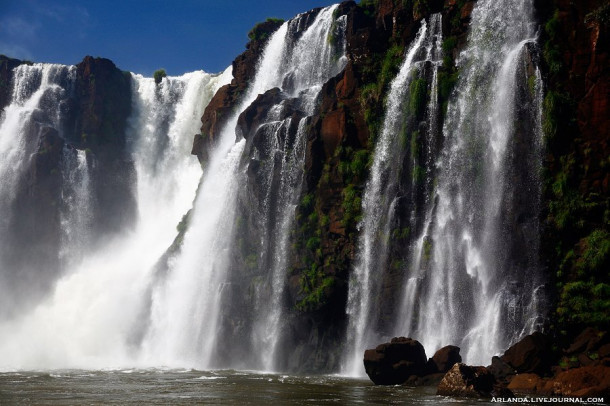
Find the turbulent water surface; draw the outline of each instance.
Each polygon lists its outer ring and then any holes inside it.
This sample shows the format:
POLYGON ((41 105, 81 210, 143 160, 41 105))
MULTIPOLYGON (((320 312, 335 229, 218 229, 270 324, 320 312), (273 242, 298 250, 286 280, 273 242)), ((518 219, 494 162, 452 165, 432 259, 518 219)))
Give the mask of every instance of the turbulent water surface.
POLYGON ((415 388, 403 386, 375 386, 369 381, 332 376, 297 376, 229 371, 168 370, 151 369, 141 370, 127 369, 98 371, 72 370, 45 372, 20 372, 0 373, 0 403, 49 404, 127 404, 131 403, 146 404, 249 404, 258 405, 267 403, 293 405, 348 404, 385 405, 389 404, 436 405, 454 404, 471 405, 487 405, 492 403, 475 399, 452 399, 435 395, 435 389, 430 387, 415 388))

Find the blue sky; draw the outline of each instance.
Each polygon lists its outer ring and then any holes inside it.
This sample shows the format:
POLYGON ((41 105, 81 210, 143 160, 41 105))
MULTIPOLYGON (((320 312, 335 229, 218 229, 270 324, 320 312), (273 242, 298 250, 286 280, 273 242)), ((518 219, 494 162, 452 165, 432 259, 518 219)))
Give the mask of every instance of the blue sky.
POLYGON ((219 72, 229 65, 234 58, 243 51, 248 40, 247 33, 254 24, 269 17, 289 19, 298 13, 317 7, 329 5, 337 2, 330 0, 260 0, 256 1, 234 0, 0 0, 0 54, 36 62, 47 62, 67 64, 76 64, 86 55, 105 57, 113 60, 118 67, 124 70, 150 75, 158 68, 165 68, 169 75, 179 75, 185 72, 202 69, 211 72, 219 72))

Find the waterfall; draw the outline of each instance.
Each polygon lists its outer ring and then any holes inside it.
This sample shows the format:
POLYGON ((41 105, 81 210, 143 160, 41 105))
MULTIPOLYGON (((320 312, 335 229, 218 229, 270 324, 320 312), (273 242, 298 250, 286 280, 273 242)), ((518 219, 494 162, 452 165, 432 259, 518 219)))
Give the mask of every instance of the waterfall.
MULTIPOLYGON (((277 369, 277 345, 281 338, 283 329, 282 322, 284 290, 287 280, 288 268, 289 244, 295 212, 301 195, 301 186, 303 181, 307 135, 307 117, 314 114, 319 93, 323 84, 343 69, 346 63, 344 34, 345 26, 345 17, 340 17, 335 24, 333 14, 337 5, 322 10, 311 25, 302 35, 290 51, 289 58, 283 59, 275 85, 280 86, 287 96, 297 98, 304 116, 298 123, 294 138, 291 140, 289 129, 293 120, 292 116, 280 121, 273 113, 275 108, 282 108, 283 102, 271 108, 266 125, 273 125, 277 130, 270 133, 271 145, 264 151, 258 151, 268 158, 269 164, 264 170, 266 178, 277 178, 267 184, 263 203, 264 209, 262 223, 267 225, 262 244, 268 251, 271 273, 271 290, 260 289, 258 301, 264 303, 256 317, 253 335, 253 346, 256 352, 260 353, 263 369, 268 371, 277 369), (340 46, 328 40, 330 34, 339 40, 340 46), (269 200, 275 196, 274 205, 268 205, 269 200), (270 294, 271 300, 266 296, 260 296, 264 292, 270 294), (280 160, 279 168, 273 163, 280 160), (337 56, 335 47, 339 48, 337 56)), ((302 15, 290 20, 288 30, 292 31, 301 24, 302 15)))
MULTIPOLYGON (((424 19, 415 38, 406 51, 404 60, 397 75, 391 83, 386 105, 386 111, 382 129, 374 149, 374 159, 369 178, 366 184, 362 205, 363 219, 361 223, 357 257, 350 282, 347 311, 349 318, 348 334, 348 351, 343 369, 344 374, 359 375, 363 374, 362 355, 364 349, 379 342, 381 338, 370 326, 374 323, 376 312, 372 300, 380 293, 380 283, 373 278, 380 278, 388 264, 388 243, 395 221, 396 204, 401 172, 397 168, 401 167, 405 147, 401 145, 401 133, 408 115, 404 112, 405 106, 411 84, 419 79, 423 80, 427 66, 431 65, 433 69, 433 83, 436 78, 436 69, 441 58, 440 49, 442 40, 440 13, 431 16, 429 25, 424 19)), ((430 106, 436 106, 436 83, 432 87, 430 106)), ((430 111, 429 127, 433 125, 435 111, 430 111)), ((411 172, 415 171, 413 166, 417 164, 413 158, 411 172)))
MULTIPOLYGON (((417 312, 401 314, 404 330, 400 333, 409 333, 421 340, 426 348, 434 351, 444 345, 455 344, 462 347, 465 361, 469 363, 484 363, 514 342, 535 314, 528 314, 539 286, 537 220, 540 185, 538 177, 541 154, 539 115, 541 93, 537 92, 530 106, 519 93, 520 88, 527 87, 526 62, 527 45, 536 41, 532 1, 516 1, 506 4, 490 1, 479 1, 473 11, 468 43, 458 59, 460 78, 449 105, 443 129, 445 144, 439 163, 439 176, 433 215, 419 240, 415 253, 403 309, 417 308, 417 312), (519 195, 521 200, 531 199, 528 212, 517 213, 519 204, 513 195, 519 195), (520 143, 525 144, 526 166, 518 149, 520 143), (516 123, 523 120, 530 123, 518 129, 516 123), (405 328, 410 321, 413 329, 405 328)), ((535 75, 536 87, 541 88, 539 75, 535 75)))
MULTIPOLYGON (((199 71, 160 80, 116 71, 124 93, 131 82, 131 113, 124 133, 104 140, 78 133, 81 113, 92 121, 107 120, 88 110, 80 93, 80 67, 49 64, 20 65, 12 70, 12 93, 0 121, 0 370, 55 368, 172 367, 289 370, 313 352, 313 368, 335 363, 335 351, 318 363, 320 353, 341 334, 344 320, 332 311, 331 321, 300 307, 306 294, 308 252, 301 259, 299 250, 316 251, 312 274, 328 249, 325 230, 316 230, 317 245, 294 240, 314 227, 295 217, 314 194, 317 208, 330 193, 341 193, 340 180, 312 185, 310 180, 345 165, 338 153, 328 156, 325 113, 342 110, 341 126, 349 133, 341 147, 351 148, 364 143, 354 95, 339 95, 369 77, 379 55, 366 53, 369 40, 378 38, 379 21, 350 2, 302 13, 269 34, 257 64, 246 85, 233 81, 220 104, 238 99, 235 107, 213 111, 225 115, 220 133, 210 135, 204 168, 191 153, 194 135, 200 132, 202 113, 216 92, 233 79, 230 68, 218 76, 199 71), (112 222, 111 233, 100 232, 104 221, 112 222), (121 184, 124 193, 105 200, 121 184), (354 42, 347 43, 348 26, 354 42)), ((362 211, 347 294, 347 328, 341 373, 354 376, 363 375, 362 351, 395 336, 409 336, 422 342, 429 356, 444 345, 459 345, 466 363, 485 364, 521 336, 541 327, 546 301, 538 256, 540 229, 543 83, 536 62, 533 0, 476 1, 467 40, 456 61, 458 79, 446 105, 438 102, 447 68, 443 63, 441 13, 423 19, 384 98, 384 113, 362 199, 362 211)), ((328 232, 347 263, 352 254, 351 225, 347 236, 328 232)), ((333 294, 344 301, 344 265, 332 263, 332 278, 342 285, 333 294)), ((262 42, 255 43, 241 58, 249 59, 262 42)))
MULTIPOLYGON (((132 74, 133 108, 127 131, 129 153, 136 169, 136 194, 138 217, 134 226, 124 229, 120 234, 97 249, 81 246, 87 243, 88 226, 87 209, 94 185, 89 172, 97 164, 90 152, 64 148, 62 155, 62 191, 61 227, 63 234, 61 255, 65 257, 63 276, 56 281, 50 295, 30 312, 24 312, 14 319, 0 322, 0 334, 3 338, 0 348, 0 368, 89 368, 134 365, 143 334, 147 292, 155 279, 154 265, 172 242, 176 234, 176 226, 192 204, 201 174, 200 164, 190 153, 192 138, 198 131, 203 110, 217 89, 230 81, 232 75, 229 69, 221 75, 210 75, 202 71, 189 73, 179 77, 167 77, 158 85, 151 79, 132 74)), ((7 119, 15 119, 9 108, 6 112, 7 119)))
POLYGON ((458 58, 459 80, 450 100, 443 128, 444 146, 438 161, 438 187, 426 213, 426 225, 415 242, 401 312, 395 334, 408 334, 420 340, 428 351, 435 351, 443 345, 460 345, 465 363, 487 364, 491 356, 499 353, 523 334, 531 332, 538 322, 541 282, 537 259, 538 254, 537 217, 539 208, 541 147, 540 114, 541 87, 540 76, 537 72, 534 78, 536 90, 534 95, 521 94, 528 83, 526 54, 530 43, 535 42, 535 26, 531 1, 518 1, 507 4, 491 1, 478 1, 474 9, 467 45, 458 58), (528 211, 523 211, 517 200, 528 201, 528 211))
MULTIPOLYGON (((45 195, 46 201, 31 201, 18 186, 26 183, 37 177, 36 168, 46 165, 53 166, 54 149, 61 148, 58 140, 63 130, 61 111, 65 101, 69 94, 76 67, 51 64, 19 65, 14 69, 10 102, 5 108, 0 119, 0 214, 0 300, 0 317, 16 312, 18 307, 29 301, 34 302, 47 288, 50 281, 56 274, 59 236, 50 228, 39 228, 33 233, 35 223, 45 216, 53 222, 57 216, 52 203, 54 196, 45 195), (46 268, 46 274, 39 275, 34 268, 46 268), (40 207, 50 211, 40 214, 40 207)), ((54 185, 46 185, 49 193, 53 192, 54 185)), ((38 190, 29 190, 34 194, 42 193, 38 190)), ((56 175, 52 180, 58 180, 56 175)))
POLYGON ((291 226, 302 182, 305 148, 305 117, 314 113, 319 92, 324 82, 341 71, 345 65, 344 44, 339 56, 327 39, 331 30, 344 30, 345 18, 335 20, 333 13, 337 6, 331 6, 319 11, 305 31, 295 40, 293 35, 308 17, 305 13, 285 23, 269 38, 259 62, 255 76, 239 106, 223 128, 203 177, 187 232, 180 253, 170 260, 166 278, 155 286, 152 296, 151 323, 143 345, 146 359, 164 365, 190 365, 200 368, 208 368, 220 365, 235 367, 230 361, 219 359, 215 354, 221 335, 221 319, 228 317, 232 306, 222 304, 229 301, 231 265, 236 250, 234 237, 238 194, 247 184, 246 168, 240 164, 248 154, 243 150, 252 148, 252 140, 239 139, 248 134, 236 133, 239 116, 256 101, 259 96, 274 88, 281 88, 282 101, 269 108, 265 118, 257 131, 264 135, 265 150, 258 152, 272 157, 258 187, 263 190, 260 211, 264 228, 260 230, 261 250, 267 257, 268 295, 258 298, 266 302, 254 316, 255 322, 250 343, 243 339, 245 347, 252 346, 260 357, 253 365, 269 370, 274 368, 276 346, 280 333, 282 298, 286 275, 286 253, 291 226), (295 100, 300 118, 294 136, 287 136, 293 123, 292 117, 285 117, 290 99, 295 100), (279 190, 272 190, 272 184, 279 184, 279 190))
POLYGON ((69 268, 82 259, 89 247, 92 229, 90 209, 92 202, 89 164, 86 151, 64 147, 63 155, 62 180, 61 228, 62 234, 61 248, 59 254, 60 259, 64 267, 69 268))

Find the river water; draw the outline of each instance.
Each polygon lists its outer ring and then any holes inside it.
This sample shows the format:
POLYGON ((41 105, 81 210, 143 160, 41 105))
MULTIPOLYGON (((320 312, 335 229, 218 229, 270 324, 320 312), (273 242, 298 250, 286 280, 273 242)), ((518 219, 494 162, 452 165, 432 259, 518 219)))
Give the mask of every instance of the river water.
POLYGON ((404 405, 492 405, 489 401, 477 399, 454 399, 435 395, 436 389, 432 387, 376 386, 367 380, 324 375, 300 376, 272 374, 228 370, 216 371, 145 369, 119 369, 115 370, 71 370, 12 372, 0 373, 0 404, 73 405, 126 404, 198 404, 215 405, 219 404, 246 405, 278 404, 283 405, 354 404, 379 405, 395 404, 404 405))

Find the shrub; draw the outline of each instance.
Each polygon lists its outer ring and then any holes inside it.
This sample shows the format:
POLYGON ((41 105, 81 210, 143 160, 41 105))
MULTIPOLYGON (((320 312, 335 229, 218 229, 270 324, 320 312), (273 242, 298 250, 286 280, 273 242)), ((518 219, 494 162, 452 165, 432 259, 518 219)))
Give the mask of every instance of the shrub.
POLYGON ((163 68, 156 70, 153 75, 155 83, 158 84, 160 84, 163 78, 168 76, 167 75, 165 69, 161 69, 163 68))

